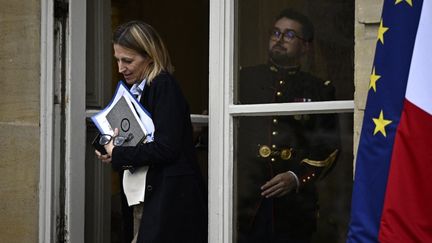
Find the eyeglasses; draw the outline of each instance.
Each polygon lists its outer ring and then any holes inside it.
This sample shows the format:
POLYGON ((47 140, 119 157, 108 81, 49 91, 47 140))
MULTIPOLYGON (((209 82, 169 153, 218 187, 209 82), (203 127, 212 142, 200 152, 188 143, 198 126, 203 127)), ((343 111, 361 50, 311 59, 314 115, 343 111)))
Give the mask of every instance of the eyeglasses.
POLYGON ((129 133, 126 137, 124 136, 120 136, 120 135, 113 137, 112 135, 106 134, 102 134, 99 140, 99 144, 102 145, 107 145, 112 139, 113 141, 113 145, 116 146, 120 146, 124 144, 126 142, 131 141, 134 137, 132 133, 129 133))
POLYGON ((282 36, 282 40, 286 42, 292 41, 295 38, 305 41, 305 39, 301 37, 297 34, 295 30, 289 29, 288 29, 284 31, 283 32, 278 29, 274 29, 270 32, 270 36, 271 40, 275 41, 279 41, 281 38, 282 36))

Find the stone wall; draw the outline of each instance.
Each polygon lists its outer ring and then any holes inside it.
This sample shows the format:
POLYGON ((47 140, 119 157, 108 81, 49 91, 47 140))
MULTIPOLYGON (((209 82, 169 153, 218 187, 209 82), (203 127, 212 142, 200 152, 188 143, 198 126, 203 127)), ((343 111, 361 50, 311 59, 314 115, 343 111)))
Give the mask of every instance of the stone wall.
POLYGON ((39 152, 40 80, 40 0, 0 0, 0 82, 0 129, 1 133, 0 144, 0 193, 1 197, 0 204, 0 242, 38 242, 38 210, 39 152))
POLYGON ((381 12, 383 3, 383 0, 356 0, 355 33, 355 64, 354 68, 355 72, 354 76, 355 88, 355 93, 354 97, 355 101, 354 124, 354 153, 356 156, 358 142, 361 129, 366 101, 370 75, 374 56, 377 37, 377 32, 381 16, 381 12))

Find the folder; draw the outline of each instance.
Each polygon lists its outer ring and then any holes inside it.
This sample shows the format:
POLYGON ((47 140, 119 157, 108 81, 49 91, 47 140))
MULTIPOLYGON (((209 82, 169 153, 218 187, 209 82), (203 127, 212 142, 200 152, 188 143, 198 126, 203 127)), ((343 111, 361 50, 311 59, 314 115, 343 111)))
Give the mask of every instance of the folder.
POLYGON ((126 135, 129 133, 133 133, 134 137, 131 142, 128 142, 125 146, 129 145, 131 146, 136 145, 139 141, 148 142, 153 141, 154 135, 154 125, 149 113, 134 97, 124 83, 120 81, 118 85, 115 93, 110 103, 101 111, 91 117, 92 120, 102 135, 103 134, 114 135, 114 128, 119 128, 119 135, 126 135))
MULTIPOLYGON (((152 142, 154 139, 154 132, 155 130, 153 122, 149 113, 141 104, 138 100, 136 100, 124 83, 120 81, 117 86, 116 91, 109 105, 103 109, 103 110, 91 117, 92 120, 101 133, 113 135, 114 133, 114 128, 119 128, 119 135, 126 136, 130 133, 132 133, 134 137, 129 141, 124 143, 122 146, 134 146, 141 142, 144 143, 152 142)), ((124 170, 123 175, 123 188, 129 206, 135 205, 144 202, 146 186, 145 184, 148 166, 141 166, 143 167, 133 168, 128 170, 124 170)))
POLYGON ((126 142, 121 146, 134 146, 143 141, 146 135, 145 130, 143 130, 143 126, 140 125, 139 117, 135 111, 135 107, 130 107, 131 105, 126 100, 125 96, 122 96, 116 103, 108 113, 106 117, 112 129, 113 128, 118 128, 119 134, 117 135, 126 137, 130 134, 133 135, 131 140, 126 142))

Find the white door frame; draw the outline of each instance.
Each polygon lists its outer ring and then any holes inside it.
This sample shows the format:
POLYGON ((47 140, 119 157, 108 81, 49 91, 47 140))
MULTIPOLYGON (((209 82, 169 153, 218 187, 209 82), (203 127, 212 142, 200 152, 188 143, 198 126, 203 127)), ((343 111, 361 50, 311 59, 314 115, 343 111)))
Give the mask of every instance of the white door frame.
POLYGON ((231 216, 232 200, 229 199, 232 194, 232 176, 232 168, 225 162, 229 161, 229 154, 228 140, 231 136, 231 131, 229 117, 226 110, 230 100, 229 93, 229 82, 227 82, 232 74, 232 58, 229 57, 233 49, 232 32, 232 26, 234 22, 230 13, 234 8, 230 5, 234 1, 222 0, 210 0, 210 14, 209 59, 209 92, 209 124, 209 137, 208 184, 209 188, 208 203, 208 215, 209 223, 208 227, 209 243, 227 242, 231 242, 231 216))
POLYGON ((66 200, 65 204, 66 216, 67 242, 84 242, 85 202, 85 154, 86 128, 85 124, 86 116, 85 112, 86 82, 86 0, 69 0, 69 34, 67 40, 67 63, 66 67, 67 71, 66 84, 66 149, 66 200))
POLYGON ((56 169, 56 150, 57 146, 55 120, 59 113, 55 107, 54 95, 56 82, 53 69, 55 60, 54 53, 54 0, 41 0, 41 77, 40 88, 41 94, 40 119, 41 123, 40 142, 40 172, 39 195, 39 242, 56 242, 56 220, 60 214, 65 214, 65 242, 84 242, 84 218, 85 172, 84 167, 85 155, 85 90, 86 24, 86 0, 70 0, 68 10, 68 20, 66 28, 66 56, 61 58, 66 58, 66 79, 65 88, 66 92, 65 107, 65 136, 64 140, 65 144, 65 171, 61 172, 56 169), (56 208, 57 192, 59 185, 57 179, 60 173, 64 173, 65 179, 64 191, 65 195, 65 212, 57 212, 56 208))
POLYGON ((54 20, 53 1, 49 0, 41 0, 41 54, 40 65, 41 69, 40 94, 40 168, 39 191, 39 242, 54 242, 53 230, 55 229, 55 215, 53 215, 54 186, 53 173, 53 157, 54 116, 54 71, 52 67, 54 66, 54 25, 54 20))

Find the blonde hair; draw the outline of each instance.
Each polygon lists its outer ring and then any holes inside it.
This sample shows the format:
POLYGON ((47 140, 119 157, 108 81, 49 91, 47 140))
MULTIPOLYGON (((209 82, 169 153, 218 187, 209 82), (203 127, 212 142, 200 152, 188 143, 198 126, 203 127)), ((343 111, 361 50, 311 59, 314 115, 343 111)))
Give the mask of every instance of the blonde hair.
POLYGON ((113 37, 113 44, 117 44, 121 46, 135 51, 144 57, 150 58, 151 62, 143 72, 143 78, 147 79, 147 82, 151 83, 153 79, 163 71, 173 74, 174 68, 171 63, 170 57, 167 49, 161 38, 154 28, 148 24, 141 21, 130 21, 118 27, 115 31, 113 37))

